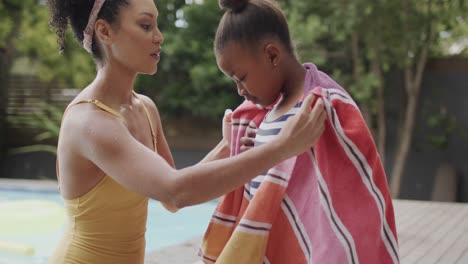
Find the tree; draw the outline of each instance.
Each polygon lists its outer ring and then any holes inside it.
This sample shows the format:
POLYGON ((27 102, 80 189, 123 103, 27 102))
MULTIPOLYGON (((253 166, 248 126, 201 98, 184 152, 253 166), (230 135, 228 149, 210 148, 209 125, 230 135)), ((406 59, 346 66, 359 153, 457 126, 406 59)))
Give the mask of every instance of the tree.
MULTIPOLYGON (((229 90, 230 82, 217 68, 212 48, 215 30, 219 19, 222 13, 215 1, 187 4, 185 0, 162 0, 156 2, 160 15, 158 19, 158 26, 164 35, 165 39, 162 56, 157 76, 139 75, 134 89, 155 98, 162 113, 166 116, 196 116, 214 119, 219 117, 227 106, 234 106, 239 97, 234 93, 235 89, 229 90)), ((66 46, 64 54, 59 54, 55 34, 47 28, 48 14, 45 6, 33 6, 29 12, 28 16, 23 18, 23 27, 17 46, 21 57, 27 57, 40 77, 47 81, 59 81, 62 85, 81 88, 92 80, 94 76, 94 65, 90 57, 73 39, 71 32, 67 32, 66 46)), ((44 135, 57 137, 56 129, 58 124, 48 107, 39 112, 15 121, 21 123, 25 127, 33 127, 43 132, 36 137, 42 141, 44 135), (51 116, 50 120, 43 118, 47 115, 51 116)), ((14 151, 54 151, 47 145, 41 144, 13 150, 14 151)))
MULTIPOLYGON (((234 88, 230 90, 233 85, 217 68, 215 59, 212 49, 216 27, 222 14, 216 1, 196 1, 187 5, 185 0, 161 0, 155 2, 161 15, 158 19, 158 24, 165 38, 162 50, 162 56, 156 76, 139 75, 136 84, 135 89, 148 95, 157 101, 162 113, 172 116, 195 116, 214 119, 219 117, 227 106, 235 106, 239 101, 234 88)), ((55 34, 47 28, 48 18, 47 7, 40 5, 32 5, 28 10, 28 15, 22 18, 21 35, 16 43, 20 56, 27 57, 35 67, 39 76, 45 81, 59 81, 65 86, 81 88, 92 80, 95 71, 95 67, 90 57, 73 39, 72 32, 68 31, 66 37, 66 46, 64 54, 59 54, 55 34)))
MULTIPOLYGON (((222 13, 218 6, 217 1, 208 1, 198 2, 190 4, 181 4, 166 12, 174 12, 176 15, 161 27, 165 38, 162 51, 162 58, 156 76, 140 76, 137 87, 142 91, 146 87, 156 87, 156 100, 163 113, 176 117, 187 116, 193 116, 214 119, 220 117, 226 107, 233 107, 240 102, 231 81, 218 70, 213 51, 213 44, 216 27, 221 17, 222 13)), ((158 1, 158 9, 165 5, 158 1)), ((164 10, 159 12, 163 14, 164 10)))
POLYGON ((407 157, 410 149, 421 88, 421 84, 425 66, 432 50, 437 48, 441 38, 439 33, 451 29, 459 17, 466 17, 468 5, 468 3, 462 0, 458 1, 442 0, 412 1, 402 1, 399 1, 398 29, 401 35, 401 45, 395 49, 395 58, 401 59, 404 76, 405 92, 406 98, 403 111, 402 122, 399 134, 399 139, 392 169, 390 187, 393 197, 398 197, 400 193, 400 184, 407 157))
POLYGON ((0 92, 0 158, 2 158, 5 153, 5 143, 7 122, 6 121, 6 106, 7 100, 9 75, 16 53, 15 43, 16 39, 19 34, 22 22, 22 17, 24 9, 29 7, 35 3, 31 0, 18 1, 10 0, 0 1, 0 85, 1 83, 0 92))
POLYGON ((96 67, 91 57, 75 40, 71 31, 67 30, 65 43, 66 47, 63 53, 59 53, 56 34, 48 27, 49 16, 46 6, 35 4, 27 10, 27 14, 22 17, 21 35, 17 37, 16 45, 19 53, 19 57, 27 57, 35 68, 38 76, 45 81, 56 81, 65 86, 71 87, 82 88, 86 85, 91 82, 95 75, 96 67))
POLYGON ((27 61, 27 71, 31 74, 36 74, 43 80, 73 87, 82 87, 91 81, 94 75, 95 67, 91 59, 73 39, 71 32, 67 32, 65 53, 59 54, 56 34, 49 29, 48 22, 49 18, 46 6, 40 5, 35 1, 22 1, 0 2, 0 27, 4 27, 6 33, 0 35, 1 45, 0 60, 3 64, 0 68, 0 82, 3 86, 0 92, 1 98, 0 128, 1 128, 0 140, 4 140, 7 123, 13 122, 28 128, 35 128, 41 131, 37 138, 39 142, 50 137, 52 145, 38 145, 22 149, 33 151, 53 151, 59 133, 50 133, 52 122, 58 128, 61 119, 57 119, 57 115, 61 115, 62 110, 55 108, 52 116, 50 110, 53 106, 45 104, 38 112, 30 116, 18 117, 18 120, 6 119, 7 115, 5 108, 7 101, 8 87, 6 87, 14 62, 21 58, 27 61))
POLYGON ((319 45, 321 53, 317 53, 328 69, 336 67, 341 70, 334 70, 336 79, 346 86, 361 106, 363 114, 377 140, 377 143, 382 160, 385 160, 386 121, 385 117, 384 78, 387 71, 393 69, 402 71, 404 76, 404 99, 402 103, 402 113, 396 152, 391 170, 391 192, 394 197, 399 197, 400 183, 407 156, 410 148, 424 68, 430 55, 440 51, 441 32, 449 32, 458 23, 466 17, 467 3, 463 0, 456 1, 444 0, 418 0, 372 1, 364 0, 344 1, 312 1, 298 0, 285 2, 293 23, 291 27, 310 34, 297 34, 299 54, 319 45), (310 26, 318 30, 313 34, 306 30, 310 26))
POLYGON ((298 52, 301 56, 312 60, 327 72, 331 72, 335 79, 349 90, 360 106, 363 116, 377 141, 381 158, 384 159, 385 149, 385 122, 383 92, 384 83, 383 78, 385 69, 381 68, 384 64, 380 49, 382 34, 372 34, 373 31, 378 30, 380 23, 370 23, 375 15, 372 11, 378 3, 374 3, 366 0, 346 1, 319 1, 290 1, 286 7, 290 23, 290 27, 297 46, 298 52))
POLYGON ((460 16, 455 19, 455 21, 452 26, 454 26, 450 30, 441 32, 440 53, 436 54, 438 56, 468 56, 468 16, 460 16))

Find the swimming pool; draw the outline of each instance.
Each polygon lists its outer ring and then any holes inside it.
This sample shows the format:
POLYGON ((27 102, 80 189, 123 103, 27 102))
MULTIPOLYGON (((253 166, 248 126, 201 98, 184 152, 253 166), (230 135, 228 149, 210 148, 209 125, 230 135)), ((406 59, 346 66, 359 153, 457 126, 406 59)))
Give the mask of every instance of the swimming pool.
MULTIPOLYGON (((52 191, 35 191, 16 189, 0 189, 0 243, 8 241, 13 249, 2 251, 0 246, 0 264, 42 264, 47 263, 47 259, 51 254, 56 244, 61 237, 65 221, 65 216, 63 210, 63 203, 58 192, 52 191), (5 213, 14 210, 14 217, 5 213), (30 249, 34 249, 32 256, 30 249)), ((157 201, 149 200, 146 240, 146 252, 185 241, 194 237, 202 235, 206 228, 216 204, 212 202, 185 208, 174 214, 167 211, 157 201)))

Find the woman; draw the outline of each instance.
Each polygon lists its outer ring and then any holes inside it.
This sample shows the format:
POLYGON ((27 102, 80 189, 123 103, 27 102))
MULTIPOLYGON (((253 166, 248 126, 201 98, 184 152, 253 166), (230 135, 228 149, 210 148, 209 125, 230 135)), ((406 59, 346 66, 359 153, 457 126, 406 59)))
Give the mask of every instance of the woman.
POLYGON ((145 231, 148 197, 160 201, 171 210, 208 201, 237 187, 280 161, 303 152, 313 146, 322 132, 325 115, 320 101, 310 112, 313 97, 309 96, 300 112, 281 133, 276 141, 261 147, 253 149, 233 158, 224 159, 229 153, 229 144, 225 138, 203 161, 219 160, 200 164, 180 170, 173 169, 174 163, 164 136, 158 111, 154 103, 148 98, 133 92, 133 85, 137 74, 156 74, 163 37, 157 26, 158 11, 153 0, 48 0, 51 17, 51 25, 58 34, 60 46, 63 50, 65 30, 70 22, 76 38, 93 57, 97 66, 97 77, 70 103, 63 118, 58 146, 58 174, 61 193, 64 200, 69 221, 63 237, 51 259, 50 263, 143 263, 145 252, 145 231))

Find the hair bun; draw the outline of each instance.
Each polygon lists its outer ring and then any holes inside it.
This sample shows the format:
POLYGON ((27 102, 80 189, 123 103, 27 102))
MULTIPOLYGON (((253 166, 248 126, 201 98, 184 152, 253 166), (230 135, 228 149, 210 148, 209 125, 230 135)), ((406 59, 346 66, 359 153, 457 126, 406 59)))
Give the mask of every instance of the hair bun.
POLYGON ((242 10, 246 7, 249 2, 249 0, 219 0, 219 5, 221 9, 225 11, 238 12, 242 10))

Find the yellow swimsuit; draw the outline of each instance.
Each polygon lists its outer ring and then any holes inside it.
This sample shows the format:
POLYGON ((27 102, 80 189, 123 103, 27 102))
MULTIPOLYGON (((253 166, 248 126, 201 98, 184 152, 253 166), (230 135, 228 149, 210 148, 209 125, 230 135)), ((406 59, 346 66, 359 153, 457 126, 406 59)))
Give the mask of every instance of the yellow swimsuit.
MULTIPOLYGON (((63 199, 68 218, 65 234, 48 263, 56 264, 73 263, 94 264, 116 264, 120 263, 136 264, 144 262, 145 250, 145 238, 148 198, 136 193, 129 191, 108 176, 104 176, 88 193, 73 199, 63 199)), ((125 120, 120 114, 96 100, 86 100, 76 103, 93 103, 98 107, 125 120)), ((154 150, 156 151, 156 139, 153 126, 148 112, 142 101, 151 129, 154 150)))

